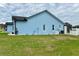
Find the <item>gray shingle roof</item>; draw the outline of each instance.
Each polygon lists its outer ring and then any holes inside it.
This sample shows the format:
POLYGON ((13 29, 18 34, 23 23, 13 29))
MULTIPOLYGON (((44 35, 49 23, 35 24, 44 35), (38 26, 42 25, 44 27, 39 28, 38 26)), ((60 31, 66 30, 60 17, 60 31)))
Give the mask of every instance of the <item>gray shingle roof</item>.
POLYGON ((40 14, 44 12, 46 12, 56 19, 57 20, 64 24, 64 22, 62 22, 59 18, 52 14, 47 10, 43 10, 45 11, 42 11, 33 15, 28 17, 18 16, 12 16, 12 20, 21 21, 27 21, 28 18, 31 18, 40 14))
POLYGON ((26 17, 20 16, 12 16, 12 20, 21 21, 26 21, 27 20, 26 17))

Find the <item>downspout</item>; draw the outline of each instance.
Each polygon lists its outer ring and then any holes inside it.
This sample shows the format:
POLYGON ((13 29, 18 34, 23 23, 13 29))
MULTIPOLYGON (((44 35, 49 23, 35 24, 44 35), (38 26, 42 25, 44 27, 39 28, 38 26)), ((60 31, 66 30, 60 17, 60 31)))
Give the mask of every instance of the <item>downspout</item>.
POLYGON ((14 34, 16 34, 15 30, 16 32, 16 22, 13 17, 12 21, 13 19, 13 25, 14 31, 13 29, 14 34))
POLYGON ((16 36, 16 21, 14 19, 14 33, 16 36))

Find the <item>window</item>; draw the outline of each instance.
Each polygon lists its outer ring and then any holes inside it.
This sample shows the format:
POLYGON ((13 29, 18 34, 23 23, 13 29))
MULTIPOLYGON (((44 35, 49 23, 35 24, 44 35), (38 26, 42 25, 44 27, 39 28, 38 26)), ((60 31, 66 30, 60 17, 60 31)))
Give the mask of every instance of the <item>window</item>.
POLYGON ((61 25, 59 25, 59 28, 61 28, 61 25))
POLYGON ((43 26, 43 30, 45 30, 45 23, 43 26))
POLYGON ((52 25, 52 30, 54 30, 54 25, 52 25))
POLYGON ((5 31, 7 31, 7 26, 5 26, 5 31))

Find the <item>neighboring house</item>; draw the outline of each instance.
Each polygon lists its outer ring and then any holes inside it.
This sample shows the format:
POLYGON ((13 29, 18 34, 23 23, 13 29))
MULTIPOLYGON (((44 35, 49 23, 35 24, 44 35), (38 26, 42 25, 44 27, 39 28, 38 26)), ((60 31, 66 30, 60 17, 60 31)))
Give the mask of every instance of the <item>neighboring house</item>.
POLYGON ((71 35, 79 35, 79 25, 75 25, 77 26, 73 26, 71 31, 70 32, 71 35))
POLYGON ((5 31, 5 24, 1 23, 0 26, 0 32, 3 31, 1 32, 5 31))
POLYGON ((66 22, 64 25, 64 34, 69 34, 72 29, 72 25, 70 23, 66 22))
MULTIPOLYGON (((13 27, 13 30, 14 34, 21 35, 42 35, 55 34, 59 34, 64 32, 64 23, 59 19, 48 11, 46 10, 43 11, 38 13, 34 15, 27 17, 16 16, 12 16, 12 18, 13 26, 11 23, 11 27, 13 27)), ((12 32, 12 29, 8 29, 8 26, 7 29, 8 32, 12 32)), ((10 26, 10 25, 9 24, 9 26, 10 26)))
POLYGON ((79 25, 73 26, 71 24, 67 23, 65 23, 64 28, 64 34, 73 35, 79 35, 79 25))
POLYGON ((13 28, 12 25, 13 27, 13 22, 6 22, 5 27, 5 31, 9 33, 9 34, 12 33, 13 28))

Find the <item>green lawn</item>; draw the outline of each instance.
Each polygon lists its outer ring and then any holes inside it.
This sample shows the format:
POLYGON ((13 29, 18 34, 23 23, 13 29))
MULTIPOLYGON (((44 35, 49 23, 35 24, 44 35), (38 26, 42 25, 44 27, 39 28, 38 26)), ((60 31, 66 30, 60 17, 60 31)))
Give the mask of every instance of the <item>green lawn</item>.
POLYGON ((75 56, 78 55, 79 57, 79 37, 77 36, 63 35, 43 35, 31 36, 25 35, 27 36, 15 36, 3 35, 5 34, 1 35, 0 33, 0 55, 3 56, 73 56, 71 55, 75 56))

